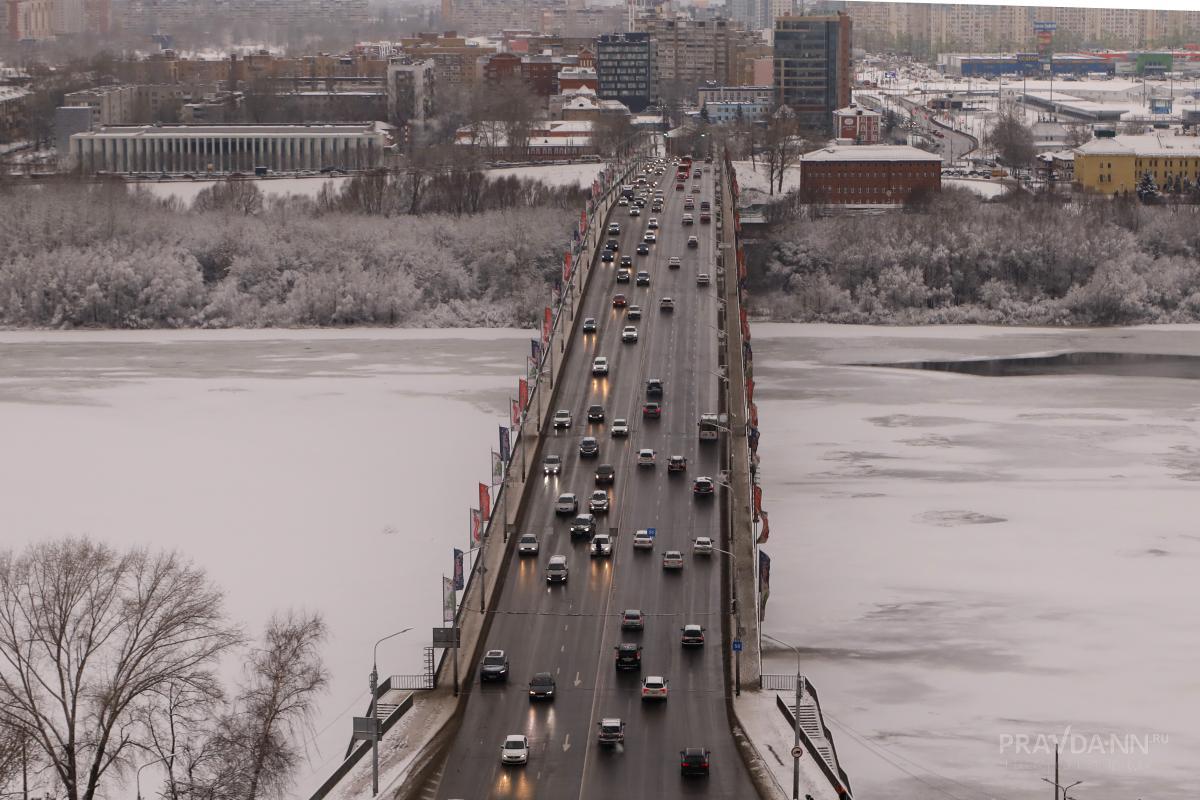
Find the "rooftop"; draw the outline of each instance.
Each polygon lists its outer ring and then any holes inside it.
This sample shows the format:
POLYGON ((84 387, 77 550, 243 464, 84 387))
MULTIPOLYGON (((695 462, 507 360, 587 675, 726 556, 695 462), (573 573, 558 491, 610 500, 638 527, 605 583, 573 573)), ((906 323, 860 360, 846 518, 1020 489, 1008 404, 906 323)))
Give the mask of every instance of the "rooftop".
POLYGON ((1139 135, 1119 135, 1115 137, 1096 138, 1075 149, 1076 155, 1100 155, 1104 154, 1169 157, 1173 156, 1188 157, 1200 156, 1200 138, 1164 133, 1154 133, 1139 135))
POLYGON ((130 137, 149 138, 190 136, 245 137, 272 136, 356 136, 383 133, 390 127, 385 123, 373 122, 371 123, 291 125, 169 125, 109 126, 73 135, 77 137, 96 138, 125 138, 130 137))
POLYGON ((852 162, 863 161, 892 162, 905 161, 938 162, 942 160, 940 155, 928 152, 906 145, 833 145, 803 155, 801 160, 806 163, 819 162, 852 162))

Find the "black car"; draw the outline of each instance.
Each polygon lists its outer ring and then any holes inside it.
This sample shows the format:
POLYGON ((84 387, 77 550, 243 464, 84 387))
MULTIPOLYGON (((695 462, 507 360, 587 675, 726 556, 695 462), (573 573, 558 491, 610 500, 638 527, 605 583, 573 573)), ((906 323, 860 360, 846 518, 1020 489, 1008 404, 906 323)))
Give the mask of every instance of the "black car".
POLYGON ((615 252, 619 251, 619 243, 617 239, 607 239, 605 246, 605 250, 615 252))
POLYGON ((596 523, 595 518, 591 513, 577 514, 570 526, 570 534, 572 538, 579 536, 583 536, 590 539, 596 532, 596 523))
POLYGON ((632 256, 622 256, 620 259, 620 266, 625 267, 633 267, 633 260, 632 256))
POLYGON ((603 422, 605 418, 605 413, 602 405, 595 404, 588 407, 587 412, 587 418, 589 422, 603 422))
POLYGON ((622 643, 615 647, 615 667, 618 671, 631 670, 640 670, 641 666, 641 656, 642 646, 635 643, 622 643))
POLYGON ((614 261, 614 255, 613 251, 609 250, 605 250, 600 257, 602 262, 610 263, 614 261))
POLYGON ((544 699, 553 700, 555 695, 556 683, 552 674, 547 672, 541 672, 534 675, 529 683, 529 694, 530 700, 544 699))
POLYGON ((650 251, 649 245, 643 242, 637 246, 636 251, 638 255, 649 255, 650 251))
POLYGON ((588 317, 583 320, 582 327, 582 331, 585 333, 596 333, 598 326, 595 318, 588 317))
POLYGON ((710 750, 700 747, 690 747, 680 751, 680 757, 681 775, 686 776, 708 777, 709 773, 709 762, 710 750))
POLYGON ((593 437, 585 437, 580 441, 579 450, 580 456, 586 458, 593 458, 598 456, 599 452, 599 446, 597 440, 593 437))
POLYGON ((646 398, 659 398, 663 397, 664 391, 663 381, 660 379, 653 378, 646 381, 646 398))
POLYGON ((595 471, 595 483, 598 485, 613 484, 615 477, 615 470, 612 464, 600 464, 595 471))
POLYGON ((705 629, 701 626, 696 624, 687 624, 681 630, 681 644, 686 647, 696 647, 703 646, 705 641, 704 636, 705 629))
POLYGON ((481 681, 506 681, 509 670, 509 662, 503 650, 496 649, 487 651, 481 665, 480 674, 481 681))

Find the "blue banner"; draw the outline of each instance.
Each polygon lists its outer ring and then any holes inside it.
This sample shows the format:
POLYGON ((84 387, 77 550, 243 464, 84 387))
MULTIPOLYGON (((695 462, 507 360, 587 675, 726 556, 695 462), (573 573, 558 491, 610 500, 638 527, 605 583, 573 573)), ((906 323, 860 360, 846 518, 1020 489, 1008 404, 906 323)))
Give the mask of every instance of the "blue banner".
POLYGON ((541 360, 541 343, 539 339, 531 339, 531 357, 535 363, 540 364, 541 360))
POLYGON ((510 456, 510 429, 505 426, 499 426, 499 437, 500 457, 501 461, 507 464, 510 456))
POLYGON ((464 589, 465 585, 464 580, 464 553, 461 549, 454 548, 454 561, 453 586, 456 591, 460 591, 464 589))

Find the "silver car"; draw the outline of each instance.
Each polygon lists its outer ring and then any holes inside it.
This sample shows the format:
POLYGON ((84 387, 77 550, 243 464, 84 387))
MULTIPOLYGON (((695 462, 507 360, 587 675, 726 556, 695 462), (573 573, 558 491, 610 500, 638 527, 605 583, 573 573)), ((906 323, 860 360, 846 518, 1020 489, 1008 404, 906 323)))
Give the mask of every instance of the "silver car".
POLYGON ((536 535, 529 533, 521 535, 518 541, 518 552, 520 556, 529 555, 537 555, 539 551, 539 543, 536 535))
POLYGON ((568 515, 577 513, 578 509, 578 501, 577 496, 573 493, 562 493, 558 498, 556 502, 555 509, 556 514, 561 515, 568 515))

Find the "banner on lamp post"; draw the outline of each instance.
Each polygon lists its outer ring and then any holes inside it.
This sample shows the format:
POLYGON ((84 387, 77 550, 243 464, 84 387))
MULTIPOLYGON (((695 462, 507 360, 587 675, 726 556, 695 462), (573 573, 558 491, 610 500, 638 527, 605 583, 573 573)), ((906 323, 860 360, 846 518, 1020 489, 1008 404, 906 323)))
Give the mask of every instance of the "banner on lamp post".
POLYGON ((510 405, 511 409, 510 414, 510 422, 513 429, 520 427, 521 417, 521 407, 518 401, 510 398, 510 405))
POLYGON ((454 590, 459 591, 463 590, 465 586, 464 575, 464 552, 457 548, 453 548, 454 567, 453 576, 453 586, 454 590))
POLYGON ((531 356, 528 360, 527 372, 528 376, 528 381, 536 382, 539 369, 538 360, 531 356))
POLYGON ((527 408, 529 400, 529 381, 525 378, 519 378, 519 384, 518 401, 519 407, 522 412, 527 408))
POLYGON ((478 484, 479 490, 479 501, 481 521, 486 522, 490 517, 490 487, 486 484, 482 482, 478 484))
POLYGON ((531 356, 536 363, 540 363, 543 349, 541 340, 537 339, 531 339, 531 356))
POLYGON ((482 530, 482 523, 479 509, 470 509, 471 525, 471 541, 473 545, 477 545, 481 542, 482 530))
POLYGON ((499 455, 502 462, 507 463, 510 457, 510 446, 511 442, 510 429, 504 426, 499 426, 499 446, 500 450, 499 455))
POLYGON ((544 310, 544 315, 542 333, 542 343, 544 348, 548 344, 550 339, 552 326, 553 316, 552 308, 548 305, 544 310))
POLYGON ((443 576, 443 621, 446 626, 453 626, 455 619, 455 592, 453 579, 443 576))
POLYGON ((503 482, 504 472, 504 463, 499 453, 492 451, 491 454, 492 459, 491 470, 491 486, 495 486, 499 485, 503 482))

